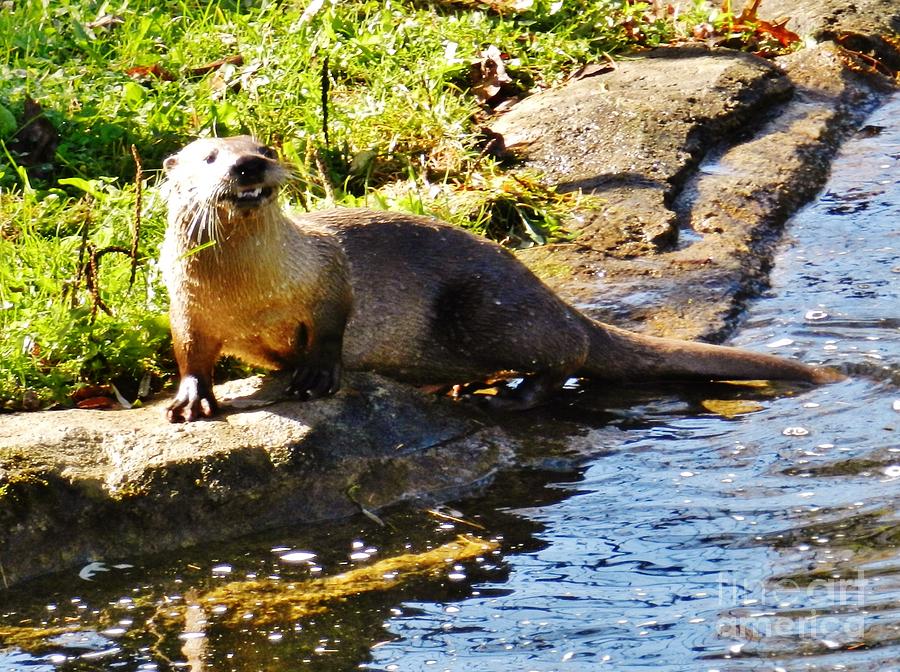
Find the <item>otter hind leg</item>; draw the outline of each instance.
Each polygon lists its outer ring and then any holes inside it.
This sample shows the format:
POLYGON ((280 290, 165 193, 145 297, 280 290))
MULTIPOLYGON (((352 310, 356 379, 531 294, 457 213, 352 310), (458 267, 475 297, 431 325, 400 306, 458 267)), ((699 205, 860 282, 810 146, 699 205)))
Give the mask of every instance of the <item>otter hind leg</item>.
POLYGON ((340 388, 342 369, 340 361, 329 366, 313 366, 305 364, 297 366, 294 370, 287 391, 291 396, 295 396, 303 400, 310 400, 335 394, 340 388))
POLYGON ((527 376, 514 388, 501 387, 497 395, 479 395, 481 402, 489 408, 494 410, 513 411, 522 411, 532 409, 545 403, 560 390, 567 380, 571 377, 571 373, 561 373, 557 371, 547 371, 527 376))
MULTIPOLYGON (((534 279, 532 284, 521 282, 509 288, 501 278, 486 282, 479 279, 459 282, 446 286, 436 302, 433 330, 440 342, 460 364, 467 363, 488 378, 501 371, 508 371, 524 378, 516 388, 502 387, 495 396, 478 395, 482 403, 492 408, 507 410, 525 410, 540 405, 559 390, 567 380, 581 369, 589 351, 589 336, 574 312, 534 279)), ((516 283, 515 275, 508 282, 516 283)))

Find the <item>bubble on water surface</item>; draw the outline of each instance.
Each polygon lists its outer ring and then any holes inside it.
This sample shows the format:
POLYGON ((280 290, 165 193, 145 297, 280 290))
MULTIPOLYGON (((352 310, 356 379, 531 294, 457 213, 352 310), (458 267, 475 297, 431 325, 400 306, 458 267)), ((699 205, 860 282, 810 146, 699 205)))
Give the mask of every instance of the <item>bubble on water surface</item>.
POLYGON ((316 557, 315 553, 303 551, 293 551, 279 556, 280 561, 288 563, 302 563, 307 562, 316 557))
POLYGON ((122 650, 120 647, 114 647, 106 650, 87 653, 82 655, 81 658, 85 660, 90 660, 97 659, 114 655, 118 653, 122 650))
POLYGON ((803 427, 799 426, 793 426, 785 428, 781 433, 786 436, 797 436, 795 437, 806 436, 810 434, 809 430, 803 427))

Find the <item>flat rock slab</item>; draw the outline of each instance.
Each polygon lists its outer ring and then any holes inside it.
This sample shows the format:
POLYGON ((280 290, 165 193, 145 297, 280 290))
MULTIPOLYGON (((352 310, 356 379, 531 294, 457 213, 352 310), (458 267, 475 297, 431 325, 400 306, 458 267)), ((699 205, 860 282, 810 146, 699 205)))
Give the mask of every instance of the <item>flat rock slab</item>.
POLYGON ((474 487, 513 460, 512 442, 500 431, 489 426, 472 410, 373 375, 348 375, 344 388, 334 399, 312 402, 272 401, 285 386, 278 378, 244 380, 216 387, 226 413, 216 420, 180 425, 166 423, 162 403, 127 411, 75 410, 6 416, 0 419, 0 582, 8 584, 87 560, 158 551, 297 522, 333 519, 408 499, 447 499, 474 487))
POLYGON ((583 201, 579 220, 570 229, 576 236, 574 244, 528 250, 521 255, 556 289, 594 317, 667 336, 720 341, 732 331, 747 299, 765 287, 772 247, 785 220, 822 187, 837 147, 893 87, 888 80, 848 69, 843 51, 827 42, 781 59, 775 64, 746 54, 696 49, 660 49, 642 58, 618 63, 615 69, 524 100, 495 123, 491 130, 503 136, 508 149, 520 157, 523 170, 538 170, 550 184, 564 190, 577 187, 594 196, 583 201), (594 146, 581 140, 565 145, 567 136, 578 137, 589 128, 594 146), (547 123, 547 133, 540 134, 540 123, 547 123))
POLYGON ((618 62, 613 69, 525 99, 493 124, 490 130, 503 136, 506 148, 519 156, 524 168, 537 171, 560 191, 578 190, 604 197, 605 205, 596 210, 586 210, 578 230, 581 243, 614 256, 635 256, 667 246, 677 238, 676 215, 667 205, 676 191, 718 138, 741 132, 772 107, 790 96, 793 87, 789 79, 770 62, 737 52, 714 52, 701 48, 670 48, 657 50, 642 57, 618 62))
MULTIPOLYGON (((898 53, 889 35, 900 32, 900 7, 890 0, 773 2, 764 1, 759 16, 794 16, 793 30, 829 41, 771 63, 745 54, 696 48, 663 49, 616 62, 616 67, 525 100, 493 125, 522 160, 518 169, 539 170, 557 188, 590 193, 572 230, 579 235, 573 243, 523 251, 522 258, 569 300, 591 314, 625 326, 689 338, 722 339, 733 329, 745 299, 764 287, 771 253, 782 223, 822 186, 836 148, 892 88, 890 79, 867 71, 865 58, 846 51, 863 48, 889 65, 898 53)), ((484 483, 492 474, 521 460, 540 463, 542 450, 597 450, 604 437, 580 427, 541 433, 538 447, 526 422, 502 429, 495 418, 373 375, 353 374, 337 397, 313 402, 276 402, 283 379, 239 381, 217 389, 220 399, 232 399, 221 419, 177 427, 165 422, 161 404, 125 411, 63 411, 0 417, 0 587, 81 562, 159 551, 282 525, 331 519, 409 499, 447 499, 484 483)))

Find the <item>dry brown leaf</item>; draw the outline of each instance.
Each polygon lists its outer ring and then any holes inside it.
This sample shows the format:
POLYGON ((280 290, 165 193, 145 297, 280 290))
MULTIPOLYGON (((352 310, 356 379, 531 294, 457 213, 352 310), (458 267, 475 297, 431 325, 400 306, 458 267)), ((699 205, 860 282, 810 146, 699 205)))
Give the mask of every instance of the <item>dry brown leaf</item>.
POLYGON ((481 52, 479 60, 470 65, 470 77, 473 93, 480 102, 485 104, 499 94, 504 85, 512 81, 505 69, 503 54, 494 44, 481 52))
POLYGON ((743 400, 723 400, 711 399, 709 400, 704 400, 700 403, 705 409, 722 417, 728 419, 764 410, 765 406, 758 402, 743 400))

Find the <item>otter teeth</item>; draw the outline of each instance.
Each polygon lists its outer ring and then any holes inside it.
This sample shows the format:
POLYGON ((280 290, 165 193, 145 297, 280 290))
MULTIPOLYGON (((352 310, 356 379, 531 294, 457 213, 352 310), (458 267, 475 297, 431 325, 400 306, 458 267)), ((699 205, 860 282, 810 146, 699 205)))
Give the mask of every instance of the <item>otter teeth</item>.
POLYGON ((249 190, 242 191, 237 194, 237 198, 242 199, 250 199, 250 200, 258 198, 262 192, 262 187, 257 187, 257 188, 249 190))

